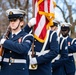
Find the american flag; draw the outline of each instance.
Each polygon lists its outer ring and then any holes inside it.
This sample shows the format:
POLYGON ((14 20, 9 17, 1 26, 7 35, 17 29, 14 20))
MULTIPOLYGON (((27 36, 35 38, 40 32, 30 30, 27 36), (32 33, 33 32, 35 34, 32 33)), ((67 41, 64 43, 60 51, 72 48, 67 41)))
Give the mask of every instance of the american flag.
POLYGON ((36 24, 34 28, 34 37, 39 41, 43 43, 44 42, 45 42, 47 30, 49 27, 50 26, 54 25, 53 24, 53 22, 52 22, 55 16, 54 11, 54 3, 53 2, 55 1, 51 0, 33 0, 35 5, 35 12, 36 24))

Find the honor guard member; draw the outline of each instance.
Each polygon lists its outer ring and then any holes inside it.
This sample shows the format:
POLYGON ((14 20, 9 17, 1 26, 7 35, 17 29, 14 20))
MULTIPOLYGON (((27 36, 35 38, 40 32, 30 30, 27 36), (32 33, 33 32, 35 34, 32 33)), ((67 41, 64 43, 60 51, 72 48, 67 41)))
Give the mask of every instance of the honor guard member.
MULTIPOLYGON (((42 43, 37 40, 34 38, 34 50, 36 54, 36 57, 32 58, 31 56, 30 59, 30 64, 32 65, 37 64, 38 65, 37 69, 34 70, 30 69, 29 70, 29 75, 52 75, 51 68, 50 70, 51 66, 51 61, 57 56, 59 51, 59 47, 57 39, 57 33, 54 31, 50 30, 48 34, 48 36, 45 42, 46 43, 42 43)), ((30 30, 28 31, 29 33, 31 29, 31 25, 32 26, 36 24, 36 22, 35 18, 33 18, 29 21, 28 26, 27 24, 24 28, 25 32, 26 30, 30 30)), ((29 55, 30 57, 30 52, 28 53, 29 55)))
MULTIPOLYGON (((63 38, 58 36, 59 49, 59 53, 57 57, 53 59, 52 64, 52 75, 65 75, 65 71, 64 70, 63 65, 68 58, 68 46, 66 38, 63 38)), ((52 27, 52 29, 53 29, 53 28, 52 27)), ((57 29, 57 28, 56 27, 56 29, 57 29)))
POLYGON ((68 56, 69 58, 68 59, 64 65, 64 70, 65 68, 66 75, 75 75, 75 63, 72 51, 70 53, 69 48, 71 45, 72 44, 74 44, 73 39, 69 36, 70 28, 71 24, 67 23, 62 23, 61 30, 62 37, 67 39, 68 47, 68 53, 69 51, 68 56))
POLYGON ((28 66, 27 61, 28 57, 27 59, 28 55, 28 51, 30 50, 31 46, 32 43, 34 39, 33 40, 33 35, 32 34, 28 34, 21 29, 23 28, 21 28, 24 24, 24 19, 25 11, 18 9, 9 9, 5 12, 8 14, 9 24, 9 26, 11 29, 10 33, 8 37, 8 39, 6 39, 2 38, 0 42, 2 45, 4 49, 3 57, 2 60, 1 75, 29 75, 28 66), (14 33, 15 36, 13 36, 14 33))

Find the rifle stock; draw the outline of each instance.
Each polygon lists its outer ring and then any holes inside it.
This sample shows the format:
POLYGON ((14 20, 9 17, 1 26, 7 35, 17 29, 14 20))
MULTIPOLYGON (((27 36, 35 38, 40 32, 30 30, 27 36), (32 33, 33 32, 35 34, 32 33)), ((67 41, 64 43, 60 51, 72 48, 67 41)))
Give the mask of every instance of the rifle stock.
POLYGON ((2 56, 3 52, 3 48, 1 44, 0 49, 0 56, 2 56))
MULTIPOLYGON (((2 38, 3 40, 3 38, 8 39, 8 36, 10 32, 10 27, 8 25, 7 29, 2 38)), ((4 55, 3 54, 4 49, 3 48, 1 44, 0 47, 0 56, 4 55)))

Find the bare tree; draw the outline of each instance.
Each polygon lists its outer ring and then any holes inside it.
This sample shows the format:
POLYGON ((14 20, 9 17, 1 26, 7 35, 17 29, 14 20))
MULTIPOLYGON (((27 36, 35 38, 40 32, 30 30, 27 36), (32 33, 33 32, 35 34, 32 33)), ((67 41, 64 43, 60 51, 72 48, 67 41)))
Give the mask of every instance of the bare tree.
POLYGON ((71 0, 63 0, 59 1, 57 0, 57 8, 59 8, 63 16, 62 16, 65 22, 70 22, 72 25, 71 30, 72 32, 71 37, 76 37, 75 29, 76 23, 76 18, 75 20, 73 15, 76 15, 75 11, 76 13, 76 8, 75 4, 76 6, 75 0, 69 1, 71 0))
POLYGON ((33 3, 28 0, 0 0, 0 35, 5 32, 6 28, 8 24, 8 19, 5 11, 10 8, 17 8, 22 9, 26 11, 25 20, 26 24, 31 16, 28 16, 30 12, 32 15, 32 11, 30 9, 32 4, 30 3, 33 3))

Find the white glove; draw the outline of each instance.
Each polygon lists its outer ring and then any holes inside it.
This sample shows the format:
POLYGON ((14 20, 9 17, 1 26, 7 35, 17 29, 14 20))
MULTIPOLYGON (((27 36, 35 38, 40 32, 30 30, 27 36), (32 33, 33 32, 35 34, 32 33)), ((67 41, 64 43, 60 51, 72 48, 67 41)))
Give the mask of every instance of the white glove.
POLYGON ((30 54, 30 63, 31 65, 36 64, 37 64, 37 61, 35 57, 33 59, 30 54))
POLYGON ((2 60, 2 56, 0 56, 0 63, 2 60))
POLYGON ((35 25, 36 23, 36 18, 34 18, 30 19, 30 21, 28 23, 29 26, 31 27, 35 25))
POLYGON ((7 40, 3 38, 2 40, 1 38, 0 44, 5 44, 3 43, 7 40))

